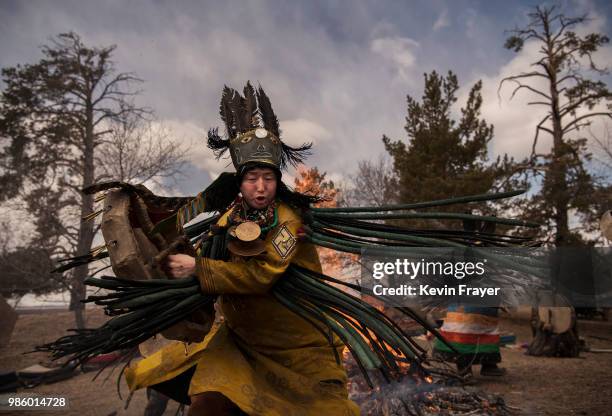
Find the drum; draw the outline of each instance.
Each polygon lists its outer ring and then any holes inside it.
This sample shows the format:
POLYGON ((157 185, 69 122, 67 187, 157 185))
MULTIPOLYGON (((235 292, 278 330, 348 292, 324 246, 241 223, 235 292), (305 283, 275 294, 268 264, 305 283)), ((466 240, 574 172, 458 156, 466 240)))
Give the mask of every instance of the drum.
MULTIPOLYGON (((164 269, 165 258, 170 254, 181 253, 195 255, 193 248, 186 237, 177 235, 174 229, 164 232, 156 229, 151 217, 161 218, 169 216, 172 212, 156 206, 151 202, 156 200, 151 198, 146 200, 130 188, 110 189, 106 194, 104 212, 102 216, 101 229, 107 248, 113 271, 118 278, 140 280, 169 278, 164 269)), ((214 321, 214 304, 209 309, 196 311, 191 318, 162 331, 162 335, 168 339, 186 342, 200 342, 210 330, 214 321)))

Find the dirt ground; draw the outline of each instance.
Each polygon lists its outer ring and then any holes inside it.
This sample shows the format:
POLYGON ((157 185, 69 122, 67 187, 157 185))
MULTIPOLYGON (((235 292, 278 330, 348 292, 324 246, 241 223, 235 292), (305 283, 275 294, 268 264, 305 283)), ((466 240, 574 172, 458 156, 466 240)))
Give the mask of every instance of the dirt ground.
MULTIPOLYGON (((516 348, 502 348, 503 366, 509 371, 506 376, 496 379, 482 377, 475 371, 476 387, 485 391, 502 395, 510 406, 517 409, 519 414, 530 415, 612 415, 612 353, 582 353, 580 358, 570 359, 532 357, 524 355, 520 345, 530 340, 530 331, 527 321, 505 318, 501 324, 502 331, 517 334, 516 348)), ((96 372, 84 373, 64 381, 37 387, 23 392, 60 395, 68 398, 70 405, 68 412, 39 411, 33 412, 21 411, 15 414, 23 416, 30 414, 103 415, 142 415, 146 400, 144 390, 135 393, 127 410, 124 409, 124 401, 118 397, 116 388, 117 370, 105 381, 108 370, 96 380, 91 381, 96 372)), ((8 347, 0 348, 0 371, 17 370, 46 360, 45 355, 38 353, 25 355, 21 353, 31 350, 33 346, 54 340, 65 333, 65 329, 73 325, 73 315, 69 312, 51 311, 43 313, 20 315, 8 347)), ((592 348, 612 349, 612 323, 579 321, 580 334, 592 348)), ((95 326, 103 322, 104 317, 100 310, 88 313, 88 326, 95 326)), ((178 406, 173 402, 164 415, 175 415, 178 406)), ((127 395, 126 383, 120 383, 124 400, 127 395)), ((0 411, 0 416, 9 413, 0 411)))
MULTIPOLYGON (((507 374, 500 378, 483 377, 474 372, 478 387, 487 392, 500 394, 510 406, 520 409, 520 414, 529 415, 612 415, 612 353, 598 353, 582 352, 579 358, 559 358, 533 357, 524 354, 524 349, 502 348, 502 366, 507 369, 507 374)), ((591 348, 612 349, 612 323, 591 321, 580 321, 578 326, 580 335, 591 348), (600 337, 608 339, 603 341, 600 337)), ((517 335, 517 345, 531 341, 531 330, 527 321, 503 319, 500 326, 502 331, 511 332, 517 335)), ((474 370, 480 370, 477 365, 474 370)))

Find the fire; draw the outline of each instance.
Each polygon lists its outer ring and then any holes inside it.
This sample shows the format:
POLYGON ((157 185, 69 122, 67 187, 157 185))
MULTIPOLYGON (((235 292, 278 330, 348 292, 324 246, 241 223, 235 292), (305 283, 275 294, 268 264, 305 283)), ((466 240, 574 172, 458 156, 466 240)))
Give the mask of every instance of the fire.
POLYGON ((408 372, 411 366, 410 363, 401 361, 397 363, 399 368, 402 373, 404 372, 408 372))

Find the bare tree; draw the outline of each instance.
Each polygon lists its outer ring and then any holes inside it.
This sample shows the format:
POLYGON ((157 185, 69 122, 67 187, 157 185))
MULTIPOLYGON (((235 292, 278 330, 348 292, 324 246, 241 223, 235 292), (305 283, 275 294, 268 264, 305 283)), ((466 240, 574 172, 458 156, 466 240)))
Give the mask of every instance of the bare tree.
MULTIPOLYGON (((115 46, 103 47, 87 47, 76 33, 70 32, 51 39, 50 43, 42 48, 42 58, 35 63, 1 69, 5 86, 0 101, 0 186, 3 190, 0 201, 5 201, 10 198, 20 198, 25 201, 37 231, 34 244, 47 250, 51 258, 79 256, 89 253, 96 230, 93 221, 79 221, 91 215, 94 209, 94 196, 81 194, 81 189, 94 183, 102 177, 130 180, 151 179, 156 176, 173 175, 181 167, 177 160, 181 152, 171 152, 168 159, 154 159, 165 150, 162 139, 152 140, 138 144, 138 136, 123 135, 115 126, 124 126, 140 118, 146 118, 152 113, 149 109, 135 105, 133 100, 138 93, 132 85, 142 82, 132 73, 117 73, 112 57, 115 46), (122 154, 125 163, 120 164, 123 174, 117 176, 113 152, 122 154)), ((83 265, 70 272, 71 307, 75 312, 76 323, 79 328, 84 326, 84 307, 79 301, 85 297, 84 279, 88 274, 88 265, 83 265)))
POLYGON ((595 117, 612 117, 609 104, 612 95, 602 80, 586 78, 588 70, 596 76, 606 75, 607 71, 596 64, 592 55, 602 46, 610 42, 607 36, 595 32, 582 37, 574 31, 576 27, 588 21, 588 16, 568 17, 553 7, 537 7, 529 15, 530 22, 524 27, 513 30, 505 44, 506 48, 519 52, 526 42, 537 42, 540 46, 538 60, 532 63, 532 70, 502 79, 500 89, 507 83, 515 84, 511 96, 526 90, 536 98, 527 104, 546 108, 546 114, 537 125, 533 141, 529 166, 532 172, 541 178, 542 187, 539 193, 532 199, 530 213, 533 218, 547 224, 548 235, 554 235, 554 244, 558 246, 578 243, 583 238, 569 228, 569 210, 574 210, 583 217, 581 223, 592 224, 591 199, 593 188, 593 179, 585 167, 589 157, 586 147, 586 138, 574 136, 590 124, 595 117), (552 136, 552 149, 546 153, 537 153, 537 145, 542 133, 552 136), (597 104, 607 103, 607 109, 596 109, 597 104))
POLYGON ((380 206, 386 204, 392 203, 396 197, 395 192, 393 170, 391 161, 383 155, 374 161, 366 160, 359 161, 357 169, 355 173, 348 176, 348 182, 344 184, 342 192, 340 192, 339 205, 344 206, 380 206))
POLYGON ((115 180, 131 183, 143 183, 152 182, 161 188, 165 187, 164 180, 175 181, 183 172, 186 162, 188 147, 173 139, 169 131, 165 126, 133 116, 133 118, 114 123, 109 129, 110 133, 101 145, 96 160, 96 182, 115 180))

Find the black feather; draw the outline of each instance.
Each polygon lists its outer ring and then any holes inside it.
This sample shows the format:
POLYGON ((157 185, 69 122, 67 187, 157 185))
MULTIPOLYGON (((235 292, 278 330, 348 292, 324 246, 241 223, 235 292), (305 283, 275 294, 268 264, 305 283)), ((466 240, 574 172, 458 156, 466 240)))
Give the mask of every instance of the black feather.
POLYGON ((226 127, 227 136, 231 138, 237 136, 236 125, 234 118, 234 113, 232 110, 232 99, 236 92, 232 89, 224 85, 220 105, 220 115, 226 127))
POLYGON ((217 159, 221 157, 229 148, 229 140, 224 139, 218 135, 218 128, 208 130, 208 134, 207 145, 214 153, 217 159))
POLYGON ((255 90, 248 80, 247 83, 243 90, 245 101, 245 122, 249 127, 249 129, 253 129, 259 127, 259 119, 260 115, 257 103, 256 93, 255 90))
MULTIPOLYGON (((263 126, 280 140, 279 122, 272 108, 270 100, 261 86, 256 90, 248 81, 243 90, 244 98, 234 88, 224 87, 220 107, 221 117, 225 124, 228 137, 232 139, 239 135, 259 126, 260 121, 263 122, 263 126)), ((285 169, 287 165, 298 166, 309 154, 313 143, 305 143, 298 147, 292 147, 281 142, 281 152, 280 169, 285 169)), ((217 158, 221 157, 229 147, 229 140, 221 139, 216 128, 208 131, 208 147, 214 151, 217 158)))
POLYGON ((273 133, 276 137, 280 138, 280 134, 279 123, 277 118, 274 112, 270 101, 266 94, 260 85, 257 92, 257 97, 259 105, 260 112, 265 128, 273 133))
POLYGON ((249 130, 250 122, 246 121, 247 117, 246 110, 246 100, 235 90, 231 89, 232 93, 230 100, 230 108, 233 115, 233 119, 235 130, 235 134, 229 137, 233 138, 237 135, 245 132, 249 130))
POLYGON ((306 157, 310 154, 310 150, 312 146, 312 143, 305 143, 298 147, 292 147, 283 143, 282 144, 281 165, 281 169, 283 169, 289 164, 295 167, 303 162, 306 157))
POLYGON ((298 209, 310 209, 311 204, 315 204, 319 202, 325 201, 326 200, 318 195, 310 195, 298 192, 288 187, 284 182, 280 181, 278 185, 277 196, 278 194, 279 199, 298 209))
MULTIPOLYGON (((272 108, 270 100, 261 86, 259 86, 257 94, 261 116, 264 123, 265 128, 273 133, 277 137, 280 139, 280 130, 278 120, 272 108)), ((293 147, 282 143, 281 165, 280 168, 283 169, 289 164, 294 167, 303 162, 306 157, 311 153, 309 151, 312 146, 312 143, 305 143, 298 147, 293 147)))

